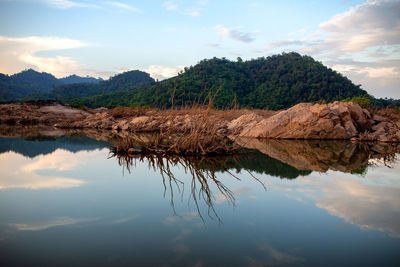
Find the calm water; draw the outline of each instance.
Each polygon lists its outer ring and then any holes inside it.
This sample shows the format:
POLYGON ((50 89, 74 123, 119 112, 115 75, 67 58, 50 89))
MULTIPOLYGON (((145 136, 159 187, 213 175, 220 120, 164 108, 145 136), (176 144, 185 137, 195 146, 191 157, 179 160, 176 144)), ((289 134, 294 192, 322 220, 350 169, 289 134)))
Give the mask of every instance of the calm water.
POLYGON ((344 142, 254 142, 247 145, 261 150, 230 158, 216 158, 208 160, 162 159, 134 159, 130 161, 109 157, 108 143, 84 136, 49 138, 16 138, 0 137, 0 266, 250 266, 291 265, 308 266, 312 265, 335 266, 400 266, 400 165, 396 158, 397 148, 382 146, 360 146, 344 142))

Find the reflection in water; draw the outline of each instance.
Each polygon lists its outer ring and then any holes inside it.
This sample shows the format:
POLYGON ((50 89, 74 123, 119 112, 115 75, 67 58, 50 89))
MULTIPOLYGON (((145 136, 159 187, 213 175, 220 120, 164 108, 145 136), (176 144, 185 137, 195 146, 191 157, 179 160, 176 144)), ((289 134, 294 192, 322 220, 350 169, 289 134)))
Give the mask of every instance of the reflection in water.
POLYGON ((73 266, 78 265, 105 266, 157 265, 184 266, 200 265, 235 266, 295 265, 306 266, 323 264, 362 266, 396 265, 399 260, 398 251, 400 239, 400 165, 396 160, 397 147, 390 145, 357 145, 347 142, 307 142, 303 141, 253 142, 253 146, 258 146, 261 151, 250 151, 230 157, 198 158, 170 158, 144 157, 107 159, 108 152, 97 140, 110 141, 118 137, 113 133, 87 133, 90 138, 76 132, 58 132, 59 137, 52 141, 41 131, 40 141, 18 135, 3 142, 8 152, 0 153, 0 266, 73 266), (53 151, 46 144, 42 148, 36 143, 54 142, 53 151), (135 179, 126 173, 122 177, 121 166, 132 173, 135 179), (204 224, 208 216, 218 222, 204 224), (35 154, 28 154, 31 147, 35 154), (265 184, 269 189, 265 194, 265 184), (218 224, 222 219, 225 225, 218 224))
POLYGON ((74 225, 79 223, 92 222, 96 220, 96 219, 85 218, 83 219, 77 219, 69 217, 59 217, 49 221, 37 223, 25 224, 27 223, 21 224, 15 223, 9 225, 19 231, 36 231, 45 230, 53 227, 62 226, 74 225))
POLYGON ((365 174, 368 166, 377 161, 381 161, 384 165, 389 165, 396 160, 396 153, 400 153, 400 145, 396 143, 354 143, 347 141, 327 141, 313 140, 309 141, 301 140, 265 140, 241 138, 237 140, 244 147, 255 149, 271 157, 296 168, 298 170, 311 170, 320 172, 324 172, 331 170, 354 173, 365 174))
MULTIPOLYGON (((222 222, 216 211, 214 201, 223 199, 235 206, 235 197, 234 192, 218 179, 216 175, 217 171, 227 172, 230 176, 240 181, 240 178, 230 172, 226 162, 227 157, 184 157, 174 156, 164 157, 157 155, 148 155, 132 156, 115 154, 111 152, 113 157, 117 157, 119 165, 131 172, 131 167, 136 166, 136 160, 141 162, 148 161, 148 167, 160 173, 164 188, 164 198, 168 190, 169 192, 170 203, 176 215, 174 203, 174 190, 181 194, 181 198, 183 198, 184 186, 184 182, 176 177, 174 173, 174 168, 182 168, 186 174, 189 174, 192 179, 190 185, 191 198, 194 201, 198 215, 204 220, 199 207, 199 201, 204 202, 208 209, 208 214, 212 219, 214 215, 220 222, 222 222), (215 194, 211 189, 212 185, 216 187, 219 193, 215 194), (215 196, 219 196, 217 200, 215 196)), ((251 176, 254 179, 266 190, 265 185, 250 172, 246 170, 251 176)), ((239 162, 234 157, 230 157, 229 161, 240 168, 239 162)))
POLYGON ((4 135, 7 137, 0 137, 0 154, 10 151, 14 151, 15 152, 31 158, 35 157, 39 155, 44 155, 52 153, 58 149, 62 149, 73 152, 76 152, 84 150, 92 150, 104 148, 110 146, 110 143, 105 141, 93 139, 78 132, 69 132, 69 133, 59 130, 47 130, 49 129, 40 131, 37 130, 33 133, 21 135, 14 133, 11 137, 4 135))
POLYGON ((297 201, 306 202, 309 198, 319 208, 325 210, 332 215, 343 219, 348 223, 355 225, 364 230, 377 230, 388 233, 393 237, 400 237, 400 181, 399 177, 400 167, 397 163, 393 168, 372 167, 365 178, 357 177, 353 175, 339 172, 330 171, 322 175, 314 173, 306 177, 301 177, 288 183, 282 183, 273 179, 268 179, 268 184, 272 189, 287 192, 287 197, 297 201))
MULTIPOLYGON (((61 175, 44 175, 40 174, 41 171, 50 170, 64 171, 74 169, 79 163, 80 156, 78 155, 74 158, 70 157, 71 152, 59 149, 50 154, 43 155, 30 159, 14 152, 4 153, 0 154, 0 168, 1 172, 0 183, 0 190, 4 189, 15 188, 44 189, 56 189, 77 187, 83 185, 85 181, 80 180, 69 177, 64 177, 61 175)), ((90 157, 90 151, 89 154, 84 153, 90 157)))

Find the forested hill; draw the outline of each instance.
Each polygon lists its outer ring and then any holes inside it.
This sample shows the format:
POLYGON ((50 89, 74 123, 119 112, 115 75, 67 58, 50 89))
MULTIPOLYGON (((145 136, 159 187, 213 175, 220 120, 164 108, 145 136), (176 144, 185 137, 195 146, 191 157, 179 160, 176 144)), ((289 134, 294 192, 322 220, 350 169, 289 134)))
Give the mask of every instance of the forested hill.
POLYGON ((20 99, 33 94, 46 93, 50 91, 54 88, 61 85, 75 83, 96 83, 102 80, 90 77, 81 77, 74 75, 69 76, 64 78, 58 79, 51 74, 43 72, 38 72, 32 69, 28 69, 10 76, 2 74, 0 74, 0 101, 10 101, 20 99))
POLYGON ((77 83, 65 85, 60 86, 55 88, 49 92, 45 94, 32 95, 29 99, 64 99, 74 97, 87 97, 95 95, 104 94, 112 92, 129 91, 146 84, 151 84, 155 82, 153 78, 151 78, 149 74, 145 72, 137 70, 132 70, 134 71, 129 71, 116 75, 112 77, 107 80, 94 84, 84 83, 77 83))
POLYGON ((278 109, 289 107, 301 102, 312 102, 321 100, 328 101, 340 100, 350 97, 367 95, 367 92, 352 83, 349 79, 326 67, 321 63, 308 56, 303 56, 293 52, 245 61, 242 61, 239 57, 237 61, 215 58, 203 60, 196 65, 187 68, 177 76, 161 82, 144 86, 132 91, 106 94, 83 99, 68 99, 72 102, 77 102, 90 106, 104 106, 108 104, 121 105, 146 105, 169 108, 172 104, 172 97, 175 106, 186 105, 191 105, 194 101, 203 103, 206 98, 219 90, 214 101, 214 106, 221 108, 234 106, 243 107, 278 109))

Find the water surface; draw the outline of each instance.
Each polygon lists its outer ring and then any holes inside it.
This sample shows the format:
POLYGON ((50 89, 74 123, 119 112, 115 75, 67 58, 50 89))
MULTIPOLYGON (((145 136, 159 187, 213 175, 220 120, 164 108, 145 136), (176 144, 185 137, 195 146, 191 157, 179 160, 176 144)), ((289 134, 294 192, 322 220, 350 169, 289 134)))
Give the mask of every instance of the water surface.
POLYGON ((336 265, 353 266, 399 266, 400 257, 400 168, 396 146, 370 144, 361 146, 347 142, 300 142, 246 141, 248 146, 259 150, 232 157, 206 159, 158 158, 139 158, 129 159, 110 157, 108 147, 110 143, 79 134, 59 134, 37 138, 18 135, 0 138, 0 266, 7 266, 261 266, 280 265, 285 266, 336 265))

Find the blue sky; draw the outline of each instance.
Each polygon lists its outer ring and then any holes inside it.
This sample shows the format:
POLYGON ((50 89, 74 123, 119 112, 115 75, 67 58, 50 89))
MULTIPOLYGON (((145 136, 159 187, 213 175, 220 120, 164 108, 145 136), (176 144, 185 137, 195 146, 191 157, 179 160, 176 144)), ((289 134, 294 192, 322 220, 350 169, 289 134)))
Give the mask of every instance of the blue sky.
POLYGON ((173 76, 185 66, 194 65, 203 58, 224 57, 234 60, 240 56, 245 60, 290 51, 294 51, 312 56, 317 60, 347 76, 375 96, 400 98, 400 1, 352 1, 348 0, 326 1, 297 1, 293 0, 273 1, 178 0, 164 1, 135 1, 51 0, 0 0, 0 72, 10 74, 29 68, 49 72, 58 77, 74 74, 107 77, 126 70, 137 69, 149 72, 153 77, 161 79, 173 76))

